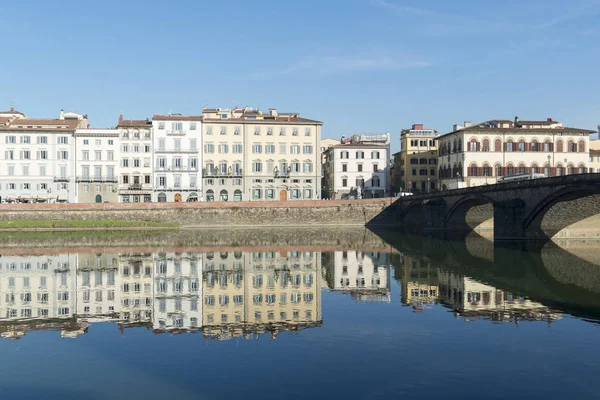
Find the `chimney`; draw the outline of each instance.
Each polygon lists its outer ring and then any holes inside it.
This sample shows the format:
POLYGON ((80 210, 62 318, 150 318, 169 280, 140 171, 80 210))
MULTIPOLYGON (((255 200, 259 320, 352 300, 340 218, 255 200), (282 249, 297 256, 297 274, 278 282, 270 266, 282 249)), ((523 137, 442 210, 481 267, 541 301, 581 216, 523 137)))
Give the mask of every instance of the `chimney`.
POLYGON ((422 130, 423 128, 423 124, 413 124, 412 126, 412 130, 422 130))
POLYGON ((119 120, 119 123, 123 121, 123 114, 120 114, 119 118, 118 122, 119 120))
POLYGON ((467 128, 471 127, 472 125, 471 121, 464 121, 464 127, 467 128))
POLYGON ((144 120, 148 123, 149 122, 149 118, 147 118, 144 120))
POLYGON ((14 107, 10 107, 10 111, 13 112, 14 112, 14 107))
POLYGON ((88 123, 87 126, 88 130, 90 128, 91 124, 88 123))
POLYGON ((515 116, 514 121, 514 125, 516 126, 519 122, 519 117, 517 116, 515 116))
POLYGON ((547 118, 547 122, 553 122, 552 118, 548 117, 550 118, 547 118))
POLYGON ((270 108, 269 111, 269 115, 272 117, 277 117, 278 115, 276 109, 272 108, 270 108))

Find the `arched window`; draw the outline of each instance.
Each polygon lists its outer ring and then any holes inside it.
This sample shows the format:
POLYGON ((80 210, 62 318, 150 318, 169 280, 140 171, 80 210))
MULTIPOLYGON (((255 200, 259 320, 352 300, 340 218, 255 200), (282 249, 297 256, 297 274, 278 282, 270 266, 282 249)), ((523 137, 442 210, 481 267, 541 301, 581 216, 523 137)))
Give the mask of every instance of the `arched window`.
POLYGON ((514 169, 513 165, 509 163, 506 168, 506 175, 513 175, 514 173, 514 169))
POLYGON ((457 140, 455 137, 453 144, 453 150, 451 151, 456 152, 458 151, 457 143, 457 140))
POLYGON ((162 203, 167 201, 167 197, 165 193, 160 193, 157 200, 162 203))
POLYGON ((553 147, 551 141, 547 140, 544 142, 544 146, 543 151, 545 152, 549 152, 553 151, 553 147))
POLYGON ((220 191, 220 201, 224 201, 224 202, 228 201, 228 194, 227 190, 224 189, 220 191))
POLYGON ((535 163, 533 163, 531 167, 531 172, 534 173, 539 173, 539 169, 537 164, 535 163))
POLYGON ((578 148, 578 152, 583 152, 587 151, 585 149, 586 145, 585 147, 585 141, 581 140, 583 141, 579 141, 578 148))
POLYGON ((478 169, 477 164, 473 163, 472 163, 469 168, 469 176, 478 176, 478 169))
POLYGON ((237 189, 234 192, 234 201, 242 201, 242 194, 241 190, 237 189))
POLYGON ((513 152, 514 150, 514 145, 512 140, 510 138, 506 143, 506 147, 505 151, 509 152, 513 152))
POLYGON ((586 169, 584 165, 582 164, 581 163, 578 167, 578 171, 581 175, 582 174, 586 173, 586 169))
POLYGON ((193 193, 190 193, 187 199, 187 202, 198 202, 198 194, 195 192, 191 192, 193 193))
POLYGON ((490 150, 489 139, 484 139, 482 143, 482 151, 485 152, 489 152, 490 150))
POLYGON ((502 167, 500 164, 498 164, 495 166, 496 176, 498 177, 503 176, 503 172, 502 167))
POLYGON ((545 167, 544 168, 544 173, 546 177, 550 177, 551 175, 551 169, 550 164, 546 163, 545 167))
POLYGON ((575 169, 574 165, 570 164, 567 167, 567 173, 568 175, 572 175, 576 173, 576 169, 575 169))
POLYGON ((461 152, 463 151, 462 144, 462 140, 460 137, 458 140, 458 145, 457 152, 461 152))
POLYGON ((461 162, 460 161, 458 165, 457 172, 458 176, 463 176, 463 167, 461 162))
POLYGON ((537 141, 537 140, 533 139, 531 143, 531 151, 537 152, 538 150, 539 152, 539 145, 537 141))
POLYGON ((525 165, 521 163, 520 165, 519 163, 518 173, 521 174, 525 174, 527 172, 526 169, 525 165))
POLYGON ((380 180, 379 176, 374 175, 372 178, 372 184, 371 186, 375 187, 379 187, 380 185, 380 180))
POLYGON ((577 148, 575 143, 573 141, 569 140, 568 142, 568 146, 567 151, 570 152, 577 152, 577 148))
POLYGON ((520 140, 518 144, 518 151, 520 152, 524 152, 526 149, 526 145, 524 140, 520 140))
POLYGON ((557 165, 556 170, 556 176, 561 176, 565 173, 563 173, 563 169, 562 165, 558 164, 560 165, 557 165))
POLYGON ((487 177, 491 176, 491 169, 489 165, 485 164, 484 163, 483 170, 483 176, 487 177))
POLYGON ((211 189, 210 189, 206 191, 206 201, 209 202, 213 202, 214 200, 214 191, 211 189))
POLYGON ((556 144, 556 152, 563 152, 563 144, 562 140, 558 140, 556 144))
POLYGON ((500 139, 496 139, 495 141, 494 150, 496 152, 501 152, 502 150, 502 141, 500 139))
POLYGON ((474 138, 470 140, 469 145, 469 151, 475 152, 479 150, 479 144, 476 139, 474 139, 474 138))

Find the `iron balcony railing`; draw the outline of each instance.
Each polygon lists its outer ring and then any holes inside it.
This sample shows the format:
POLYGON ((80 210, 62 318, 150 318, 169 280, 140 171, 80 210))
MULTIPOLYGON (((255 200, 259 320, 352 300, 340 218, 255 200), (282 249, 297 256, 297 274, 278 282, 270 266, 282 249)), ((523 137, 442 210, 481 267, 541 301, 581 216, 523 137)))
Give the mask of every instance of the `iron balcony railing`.
POLYGON ((77 176, 76 179, 77 182, 112 182, 116 183, 119 179, 115 176, 77 176))
POLYGON ((212 169, 204 168, 202 171, 203 177, 209 177, 219 178, 224 177, 222 178, 229 177, 242 177, 242 169, 240 169, 236 171, 231 170, 231 168, 226 172, 221 171, 217 169, 212 169))
POLYGON ((196 148, 160 148, 160 147, 155 149, 155 153, 198 153, 200 149, 196 148))

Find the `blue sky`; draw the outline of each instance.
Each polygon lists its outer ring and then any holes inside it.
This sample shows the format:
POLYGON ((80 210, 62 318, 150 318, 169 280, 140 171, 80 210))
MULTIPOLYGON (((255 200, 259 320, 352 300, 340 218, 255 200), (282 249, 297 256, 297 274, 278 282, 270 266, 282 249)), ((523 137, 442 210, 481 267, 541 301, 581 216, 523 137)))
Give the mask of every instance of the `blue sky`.
POLYGON ((89 114, 93 127, 113 126, 121 112, 128 118, 149 118, 155 113, 199 114, 203 107, 259 106, 264 109, 271 107, 324 121, 323 137, 337 137, 357 132, 391 131, 396 143, 401 129, 420 122, 445 134, 453 123, 519 116, 523 119, 554 118, 570 126, 594 129, 600 122, 600 0, 497 0, 449 1, 445 0, 253 1, 114 1, 88 2, 64 0, 59 2, 25 1, 0 3, 0 30, 3 40, 0 68, 0 109, 13 106, 33 117, 56 117, 61 108, 89 114))

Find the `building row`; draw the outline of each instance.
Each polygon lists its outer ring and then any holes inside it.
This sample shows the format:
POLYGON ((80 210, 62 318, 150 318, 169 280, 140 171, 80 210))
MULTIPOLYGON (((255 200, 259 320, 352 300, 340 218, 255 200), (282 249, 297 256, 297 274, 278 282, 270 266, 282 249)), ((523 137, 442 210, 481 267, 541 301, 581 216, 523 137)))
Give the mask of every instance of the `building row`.
POLYGON ((0 155, 0 201, 5 202, 168 202, 270 200, 313 200, 321 197, 321 155, 319 151, 322 122, 301 117, 295 113, 279 113, 273 108, 266 113, 246 107, 232 109, 206 108, 199 116, 185 116, 178 114, 154 115, 151 120, 126 120, 121 115, 114 129, 90 129, 87 115, 61 111, 58 119, 35 119, 13 109, 0 113, 0 142, 5 150, 0 155))
POLYGON ((598 163, 598 154, 590 153, 590 136, 594 131, 579 128, 567 127, 551 118, 539 121, 521 120, 516 116, 513 120, 490 120, 475 125, 466 120, 463 125, 454 125, 451 132, 441 135, 436 130, 424 128, 422 124, 416 124, 401 133, 401 151, 395 154, 391 176, 394 193, 403 192, 425 192, 483 185, 496 183, 502 177, 510 175, 536 173, 549 177, 600 171, 598 163))

